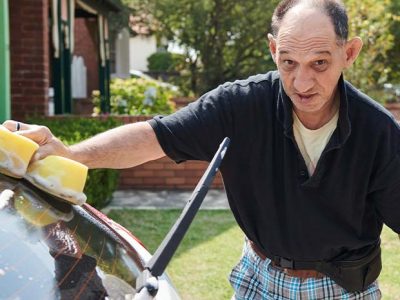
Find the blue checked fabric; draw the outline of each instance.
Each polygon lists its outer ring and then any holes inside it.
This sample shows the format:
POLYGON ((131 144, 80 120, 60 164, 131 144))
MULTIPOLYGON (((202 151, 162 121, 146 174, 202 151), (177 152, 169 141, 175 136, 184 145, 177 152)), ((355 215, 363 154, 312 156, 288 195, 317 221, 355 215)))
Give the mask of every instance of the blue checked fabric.
POLYGON ((303 279, 298 278, 287 275, 282 271, 272 266, 269 259, 263 261, 252 249, 246 241, 241 260, 233 269, 229 277, 229 280, 235 292, 232 298, 237 300, 248 299, 283 300, 315 300, 319 299, 340 300, 354 300, 358 299, 371 300, 381 299, 381 293, 377 282, 372 283, 365 291, 361 292, 349 293, 328 277, 303 279))

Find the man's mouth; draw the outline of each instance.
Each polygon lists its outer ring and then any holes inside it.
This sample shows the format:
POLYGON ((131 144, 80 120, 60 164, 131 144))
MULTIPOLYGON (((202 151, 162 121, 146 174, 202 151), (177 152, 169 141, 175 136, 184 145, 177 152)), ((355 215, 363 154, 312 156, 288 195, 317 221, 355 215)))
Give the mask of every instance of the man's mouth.
POLYGON ((301 102, 305 102, 310 100, 315 94, 298 94, 297 92, 297 95, 299 98, 301 102))

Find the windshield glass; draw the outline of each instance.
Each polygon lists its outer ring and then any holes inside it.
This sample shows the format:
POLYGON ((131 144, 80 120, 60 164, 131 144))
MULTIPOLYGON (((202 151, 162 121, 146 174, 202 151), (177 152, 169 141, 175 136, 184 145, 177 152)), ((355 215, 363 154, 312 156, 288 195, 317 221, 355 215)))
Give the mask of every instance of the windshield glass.
POLYGON ((133 296, 135 292, 134 288, 137 277, 143 269, 143 264, 139 257, 118 238, 111 230, 82 207, 73 206, 55 199, 54 197, 42 192, 24 180, 16 180, 0 174, 0 299, 103 299, 107 297, 113 299, 128 299, 133 296))

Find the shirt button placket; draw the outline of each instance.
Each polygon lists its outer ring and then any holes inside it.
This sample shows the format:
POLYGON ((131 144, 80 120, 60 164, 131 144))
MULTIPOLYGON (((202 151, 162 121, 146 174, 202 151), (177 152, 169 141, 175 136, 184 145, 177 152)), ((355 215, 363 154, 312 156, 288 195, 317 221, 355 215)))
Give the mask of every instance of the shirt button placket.
POLYGON ((303 183, 308 180, 308 174, 306 170, 300 170, 299 173, 299 178, 302 183, 303 183))

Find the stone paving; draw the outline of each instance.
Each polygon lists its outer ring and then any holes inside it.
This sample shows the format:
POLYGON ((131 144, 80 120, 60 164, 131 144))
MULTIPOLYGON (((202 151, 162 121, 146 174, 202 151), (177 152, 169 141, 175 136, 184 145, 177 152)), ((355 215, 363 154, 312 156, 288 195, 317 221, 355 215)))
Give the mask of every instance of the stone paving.
MULTIPOLYGON (((110 204, 102 210, 104 213, 108 213, 112 209, 121 209, 125 208, 136 209, 172 209, 176 208, 179 209, 183 208, 189 199, 192 191, 168 190, 118 190, 113 194, 113 198, 110 204)), ((200 209, 229 209, 227 198, 224 190, 213 189, 208 191, 207 195, 202 204, 200 209)))

